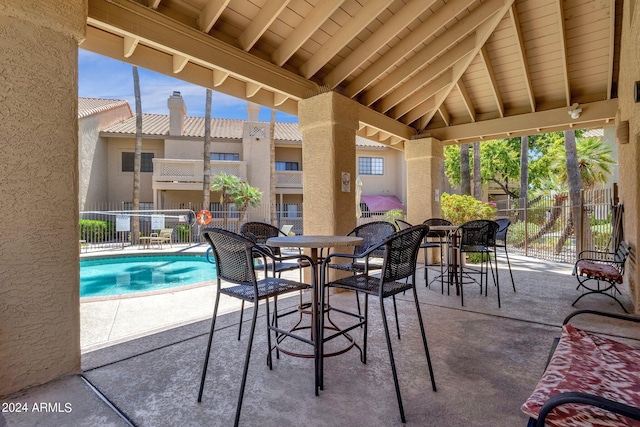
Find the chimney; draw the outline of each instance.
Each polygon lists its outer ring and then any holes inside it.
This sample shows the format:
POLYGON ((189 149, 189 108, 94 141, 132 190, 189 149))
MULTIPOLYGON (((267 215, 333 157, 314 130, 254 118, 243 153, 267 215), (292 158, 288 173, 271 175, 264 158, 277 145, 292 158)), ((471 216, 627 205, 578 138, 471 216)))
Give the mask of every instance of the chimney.
POLYGON ((176 136, 181 136, 183 132, 184 124, 184 118, 186 114, 186 106, 180 92, 175 90, 168 100, 168 105, 170 116, 169 135, 176 136))
POLYGON ((257 122, 259 121, 259 117, 260 105, 252 102, 248 102, 247 109, 248 121, 253 122, 257 122))

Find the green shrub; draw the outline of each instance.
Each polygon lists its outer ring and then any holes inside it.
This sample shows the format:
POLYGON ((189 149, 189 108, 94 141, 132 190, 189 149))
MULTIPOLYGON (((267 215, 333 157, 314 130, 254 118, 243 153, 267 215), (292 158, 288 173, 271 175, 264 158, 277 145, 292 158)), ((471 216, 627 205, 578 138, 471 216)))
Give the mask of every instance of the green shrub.
MULTIPOLYGON (((512 223, 510 227, 507 235, 508 243, 512 244, 524 242, 525 238, 525 222, 518 222, 516 223, 512 223)), ((539 232, 540 226, 536 224, 532 223, 528 223, 527 231, 529 236, 532 236, 539 232)))
POLYGON ((191 240, 191 227, 185 224, 181 224, 176 227, 178 237, 181 242, 190 242, 191 240))
POLYGON ((404 213, 402 210, 398 209, 393 209, 395 210, 390 210, 385 213, 384 217, 385 221, 395 224, 395 220, 398 219, 404 219, 404 213))
POLYGON ((455 224, 459 225, 472 220, 485 219, 493 219, 497 211, 495 205, 482 202, 472 197, 473 196, 443 193, 441 197, 441 213, 443 218, 448 220, 455 224))
POLYGON ((80 228, 80 238, 89 242, 103 242, 107 239, 114 227, 114 221, 92 220, 81 219, 79 222, 80 228))

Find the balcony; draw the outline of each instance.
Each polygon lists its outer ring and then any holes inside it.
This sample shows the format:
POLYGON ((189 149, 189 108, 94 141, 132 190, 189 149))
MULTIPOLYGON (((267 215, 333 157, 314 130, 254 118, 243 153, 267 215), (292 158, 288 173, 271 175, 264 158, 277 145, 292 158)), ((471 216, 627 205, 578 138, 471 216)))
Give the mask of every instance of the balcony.
POLYGON ((303 180, 302 171, 276 171, 276 188, 292 188, 303 189, 303 180))
MULTIPOLYGON (((154 169, 153 176, 153 189, 201 189, 203 180, 203 170, 204 164, 203 160, 172 159, 158 158, 153 158, 153 165, 154 169)), ((211 161, 210 165, 211 175, 216 175, 222 172, 240 177, 243 180, 247 180, 247 164, 243 161, 211 161)))

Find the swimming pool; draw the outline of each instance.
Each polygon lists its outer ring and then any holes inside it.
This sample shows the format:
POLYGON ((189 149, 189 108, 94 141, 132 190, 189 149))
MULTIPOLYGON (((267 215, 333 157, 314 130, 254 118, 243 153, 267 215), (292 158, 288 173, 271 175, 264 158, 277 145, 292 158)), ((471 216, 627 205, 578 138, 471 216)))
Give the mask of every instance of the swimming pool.
POLYGON ((85 259, 80 261, 80 297, 104 297, 145 292, 159 291, 182 286, 215 280, 215 266, 208 262, 204 255, 151 255, 147 256, 115 257, 93 259, 85 259))

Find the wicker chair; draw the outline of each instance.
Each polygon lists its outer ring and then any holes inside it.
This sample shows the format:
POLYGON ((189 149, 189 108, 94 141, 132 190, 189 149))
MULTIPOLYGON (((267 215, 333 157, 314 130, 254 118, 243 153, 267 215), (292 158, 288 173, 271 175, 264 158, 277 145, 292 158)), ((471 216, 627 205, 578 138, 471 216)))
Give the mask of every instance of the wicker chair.
MULTIPOLYGON (((272 370, 272 347, 271 333, 275 331, 277 343, 284 337, 291 337, 308 344, 312 346, 315 365, 315 392, 318 396, 319 378, 319 348, 317 342, 278 327, 278 318, 285 315, 278 315, 277 306, 277 297, 282 294, 309 289, 312 290, 312 306, 317 307, 314 285, 268 276, 266 267, 263 268, 263 278, 258 281, 254 267, 254 259, 258 256, 264 259, 263 267, 268 259, 272 262, 299 260, 305 260, 312 268, 313 283, 315 284, 316 271, 309 257, 302 255, 283 257, 276 256, 270 251, 242 236, 219 228, 209 227, 202 230, 201 235, 212 248, 217 271, 217 280, 216 295, 211 325, 197 402, 201 402, 203 393, 215 327, 218 308, 221 294, 253 303, 253 313, 235 418, 235 426, 238 425, 246 382, 260 300, 266 300, 267 337, 268 349, 267 364, 272 370), (269 298, 274 298, 274 320, 270 323, 269 298)), ((312 314, 312 325, 317 325, 315 310, 312 314)), ((318 337, 317 328, 311 336, 318 337)))
MULTIPOLYGON (((430 248, 436 247, 440 249, 440 254, 444 254, 445 247, 448 243, 449 232, 441 230, 431 230, 431 227, 425 239, 427 244, 430 244, 430 248), (429 240, 431 239, 437 239, 437 241, 429 240)), ((450 221, 440 218, 431 218, 424 221, 423 224, 430 226, 428 227, 437 226, 449 226, 454 225, 450 221)), ((440 266, 441 293, 444 294, 444 278, 445 274, 444 269, 444 263, 441 258, 440 266)), ((426 273, 427 265, 427 254, 425 250, 425 280, 428 286, 432 283, 428 281, 428 277, 426 273)), ((436 276, 432 281, 438 278, 436 276)))
POLYGON ((417 315, 433 390, 437 391, 417 294, 415 286, 415 272, 419 248, 428 230, 428 226, 419 225, 397 232, 359 255, 334 253, 328 255, 323 262, 321 272, 321 281, 324 285, 321 290, 321 301, 325 301, 325 295, 330 287, 349 290, 365 293, 364 315, 341 309, 332 306, 327 315, 320 318, 320 331, 323 335, 319 343, 320 347, 320 387, 323 388, 323 365, 324 343, 337 337, 343 336, 355 328, 364 327, 363 344, 361 351, 361 361, 366 364, 368 312, 368 295, 378 296, 387 346, 401 419, 405 423, 405 416, 400 391, 384 303, 384 299, 409 290, 413 291, 417 315), (326 273, 331 260, 336 257, 344 257, 354 259, 367 256, 380 251, 384 252, 382 267, 380 274, 374 277, 365 272, 326 283, 326 273), (355 318, 357 322, 337 332, 324 328, 325 316, 329 322, 329 314, 334 311, 355 318), (333 332, 330 336, 324 337, 326 330, 333 332), (413 279, 409 281, 401 280, 409 277, 413 279))
POLYGON ((458 244, 456 249, 458 253, 459 258, 457 263, 460 271, 458 283, 461 297, 461 305, 464 305, 463 282, 463 277, 471 277, 470 274, 479 274, 480 278, 480 291, 482 294, 483 282, 483 277, 485 278, 484 283, 485 294, 487 296, 488 272, 491 268, 492 275, 497 288, 498 307, 501 307, 495 243, 496 237, 496 233, 499 227, 495 221, 487 220, 474 220, 465 223, 458 227, 456 231, 458 244), (482 257, 479 270, 468 268, 465 272, 465 264, 462 259, 468 253, 480 253, 482 257), (491 253, 493 253, 493 257, 496 262, 495 275, 491 258, 491 253))
MULTIPOLYGON (((430 283, 428 273, 428 253, 427 249, 437 248, 441 248, 441 243, 431 241, 427 238, 434 236, 430 233, 439 233, 435 231, 433 232, 430 231, 420 246, 420 249, 424 249, 424 269, 425 285, 428 287, 430 283)), ((398 230, 404 230, 412 227, 413 225, 403 220, 395 219, 398 230)), ((441 262, 441 275, 440 275, 442 283, 442 294, 444 289, 444 271, 441 262)), ((423 224, 429 225, 426 220, 423 224)))
MULTIPOLYGON (((396 231, 395 227, 392 223, 385 221, 374 221, 357 227, 347 234, 349 236, 359 237, 363 238, 363 242, 354 248, 353 254, 356 255, 363 253, 370 247, 382 241, 396 231)), ((354 259, 353 261, 344 263, 332 263, 327 266, 330 268, 350 272, 353 274, 365 273, 372 271, 381 269, 382 265, 378 262, 370 262, 372 258, 381 259, 383 255, 383 251, 375 251, 362 260, 354 259)), ((357 291, 356 297, 359 314, 361 313, 360 302, 357 291)), ((399 328, 398 330, 398 336, 400 336, 399 328)))
POLYGON ((494 221, 500 226, 496 234, 496 248, 502 248, 504 251, 508 265, 513 291, 516 292, 515 282, 513 276, 511 268, 510 261, 507 248, 507 237, 508 229, 511 224, 511 220, 508 218, 499 218, 494 221))

